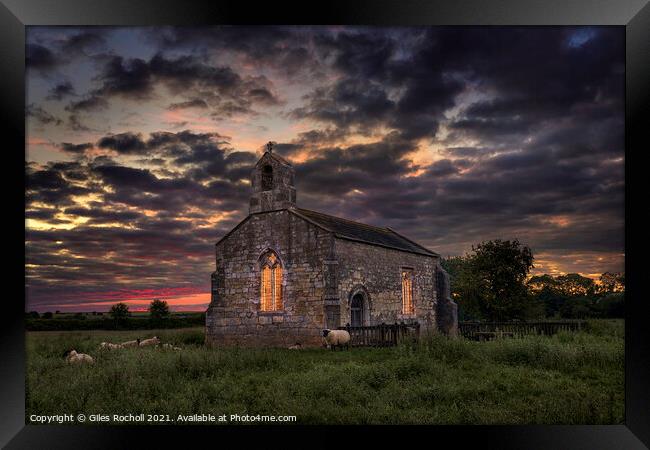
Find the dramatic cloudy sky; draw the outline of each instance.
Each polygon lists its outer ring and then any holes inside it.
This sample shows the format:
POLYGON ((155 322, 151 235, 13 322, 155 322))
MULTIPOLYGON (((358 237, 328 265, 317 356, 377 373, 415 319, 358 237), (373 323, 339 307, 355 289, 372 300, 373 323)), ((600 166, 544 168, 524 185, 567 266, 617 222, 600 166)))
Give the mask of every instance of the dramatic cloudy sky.
POLYGON ((27 34, 26 242, 29 310, 104 310, 117 301, 125 301, 136 309, 156 297, 168 300, 177 309, 203 309, 209 300, 209 276, 214 264, 213 243, 247 215, 250 171, 267 140, 278 141, 277 150, 295 164, 299 206, 395 229, 444 255, 460 255, 482 240, 517 238, 534 249, 536 273, 578 272, 590 276, 624 268, 624 28, 547 27, 533 28, 365 28, 332 26, 328 27, 112 28, 30 27, 27 34))

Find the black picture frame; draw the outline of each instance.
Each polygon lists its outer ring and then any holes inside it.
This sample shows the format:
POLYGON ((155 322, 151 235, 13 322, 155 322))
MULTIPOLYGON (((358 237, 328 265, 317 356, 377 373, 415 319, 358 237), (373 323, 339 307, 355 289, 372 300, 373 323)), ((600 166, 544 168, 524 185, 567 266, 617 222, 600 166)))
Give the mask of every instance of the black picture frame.
POLYGON ((408 433, 389 427, 375 427, 355 433, 364 440, 393 437, 396 445, 458 445, 473 444, 486 448, 637 449, 650 445, 650 348, 646 315, 648 299, 643 296, 644 262, 649 242, 645 230, 647 181, 643 153, 650 149, 648 137, 650 126, 648 119, 650 68, 650 6, 646 0, 505 0, 488 2, 479 0, 420 1, 332 0, 323 3, 281 4, 277 2, 257 3, 238 1, 136 0, 0 0, 0 121, 7 130, 3 144, 8 163, 3 174, 6 214, 12 221, 5 238, 14 245, 4 261, 10 261, 4 271, 6 287, 2 314, 7 320, 1 331, 2 358, 0 362, 0 444, 9 448, 122 448, 200 445, 225 445, 224 432, 241 443, 249 439, 254 431, 262 431, 266 440, 282 445, 338 445, 351 442, 308 430, 308 436, 296 438, 293 429, 289 438, 286 427, 197 427, 69 426, 25 425, 25 405, 24 304, 20 304, 17 284, 24 275, 24 248, 20 242, 24 234, 24 192, 20 192, 19 179, 24 180, 24 159, 19 150, 25 143, 25 27, 31 25, 211 25, 216 24, 473 25, 616 25, 626 27, 626 129, 625 246, 626 264, 625 425, 581 426, 456 426, 410 427, 408 433))

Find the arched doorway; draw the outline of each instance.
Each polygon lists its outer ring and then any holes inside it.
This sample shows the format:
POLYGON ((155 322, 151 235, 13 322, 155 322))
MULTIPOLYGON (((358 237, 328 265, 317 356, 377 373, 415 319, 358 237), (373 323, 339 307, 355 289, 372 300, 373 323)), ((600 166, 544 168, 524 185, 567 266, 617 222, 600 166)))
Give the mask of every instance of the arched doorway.
POLYGON ((363 294, 357 292, 352 298, 350 304, 350 325, 353 327, 359 327, 364 325, 364 299, 363 294))

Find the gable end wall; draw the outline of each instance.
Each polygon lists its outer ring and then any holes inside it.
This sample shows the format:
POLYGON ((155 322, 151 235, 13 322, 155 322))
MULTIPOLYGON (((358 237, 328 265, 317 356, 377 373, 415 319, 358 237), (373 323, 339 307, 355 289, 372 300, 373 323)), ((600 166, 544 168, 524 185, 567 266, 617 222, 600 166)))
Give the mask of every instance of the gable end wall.
POLYGON ((285 346, 299 342, 303 345, 321 345, 321 331, 325 324, 323 302, 324 294, 323 263, 331 246, 331 235, 320 228, 290 213, 286 210, 251 215, 247 221, 216 246, 216 284, 215 294, 206 314, 206 344, 217 345, 285 346), (260 312, 261 275, 259 257, 269 248, 277 253, 283 263, 283 296, 284 310, 276 312, 260 312))

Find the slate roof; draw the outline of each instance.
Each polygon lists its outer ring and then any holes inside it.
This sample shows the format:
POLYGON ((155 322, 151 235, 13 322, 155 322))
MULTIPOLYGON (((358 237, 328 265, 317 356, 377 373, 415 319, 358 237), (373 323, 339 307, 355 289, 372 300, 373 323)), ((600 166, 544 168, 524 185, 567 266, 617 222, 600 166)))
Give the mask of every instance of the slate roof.
POLYGON ((383 228, 369 225, 310 210, 299 208, 289 210, 329 231, 334 233, 337 237, 395 249, 420 254, 431 256, 438 256, 438 254, 420 245, 401 235, 389 228, 383 228))

